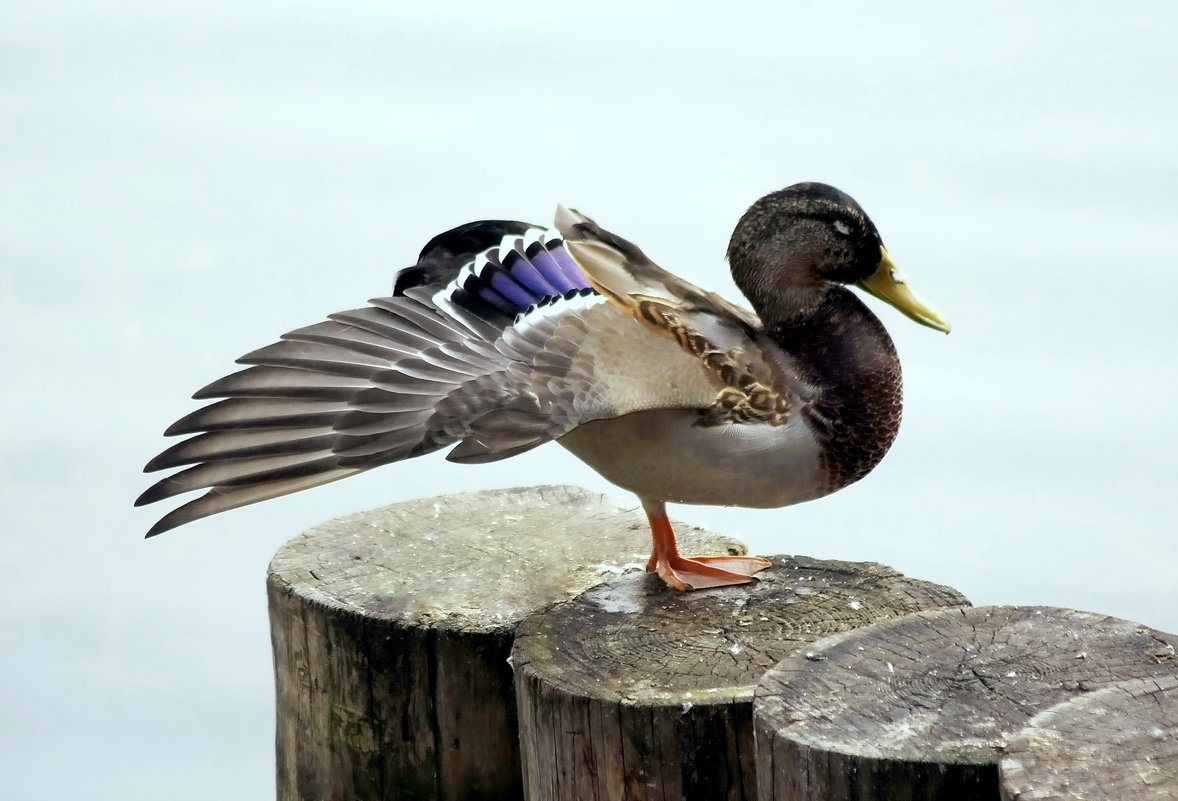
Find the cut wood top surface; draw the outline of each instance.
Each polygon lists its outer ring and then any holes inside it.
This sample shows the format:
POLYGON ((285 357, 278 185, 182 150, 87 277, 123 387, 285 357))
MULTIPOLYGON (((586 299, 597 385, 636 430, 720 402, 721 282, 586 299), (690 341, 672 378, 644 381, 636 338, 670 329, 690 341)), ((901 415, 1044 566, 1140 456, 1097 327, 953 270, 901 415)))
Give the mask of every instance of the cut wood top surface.
POLYGON ((983 607, 922 613, 814 642, 808 656, 792 657, 767 674, 757 692, 757 715, 771 723, 776 733, 812 748, 870 758, 962 764, 993 764, 1009 738, 1039 712, 1075 696, 1126 679, 1178 674, 1177 638, 1130 621, 1073 610, 1037 607, 983 607))
MULTIPOLYGON (((354 614, 423 625, 450 626, 473 632, 511 628, 524 617, 556 601, 570 598, 614 575, 644 569, 650 548, 649 526, 639 505, 624 505, 601 494, 570 486, 542 486, 445 495, 400 503, 328 521, 292 539, 280 549, 270 564, 270 578, 312 603, 354 614)), ((744 554, 747 549, 737 540, 685 524, 675 524, 685 554, 744 554)))
POLYGON ((1011 741, 1000 763, 1004 794, 1020 801, 1101 801, 1178 799, 1178 677, 1141 679, 1122 683, 1067 701, 1037 715, 1011 741))
POLYGON ((642 574, 614 579, 525 622, 518 632, 513 658, 517 673, 523 670, 566 692, 614 702, 642 704, 729 703, 735 699, 750 700, 756 683, 764 671, 797 649, 826 634, 921 610, 969 603, 952 588, 908 578, 880 564, 813 560, 805 557, 769 556, 774 566, 759 574, 760 583, 686 593, 673 591, 654 575, 642 574))

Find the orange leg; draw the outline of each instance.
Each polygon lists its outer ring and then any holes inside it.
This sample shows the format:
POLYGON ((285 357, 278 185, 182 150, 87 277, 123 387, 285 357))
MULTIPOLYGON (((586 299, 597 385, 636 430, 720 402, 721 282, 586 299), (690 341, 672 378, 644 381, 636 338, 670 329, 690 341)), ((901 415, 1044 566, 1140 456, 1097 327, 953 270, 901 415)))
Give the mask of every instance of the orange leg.
POLYGON ((674 589, 685 591, 741 584, 757 581, 752 575, 772 565, 766 560, 751 556, 712 556, 687 558, 680 555, 674 532, 666 515, 664 502, 641 499, 651 527, 654 547, 646 570, 656 570, 661 578, 674 589))

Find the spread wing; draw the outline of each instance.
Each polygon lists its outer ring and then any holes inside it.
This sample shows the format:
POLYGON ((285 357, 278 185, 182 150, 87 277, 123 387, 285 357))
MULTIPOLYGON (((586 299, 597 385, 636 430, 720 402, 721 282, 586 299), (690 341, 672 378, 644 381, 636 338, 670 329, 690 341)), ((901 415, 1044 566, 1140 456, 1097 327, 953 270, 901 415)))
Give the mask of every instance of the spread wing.
POLYGON ((189 436, 150 461, 147 471, 181 468, 153 485, 136 502, 138 506, 201 489, 205 493, 165 515, 149 532, 151 536, 211 514, 334 481, 374 467, 454 445, 447 459, 477 464, 518 454, 563 435, 583 422, 657 408, 699 408, 701 424, 781 421, 788 407, 774 387, 774 366, 758 356, 750 340, 757 318, 655 267, 633 246, 577 216, 571 242, 557 233, 519 223, 488 221, 463 226, 433 239, 416 264, 397 275, 393 294, 284 335, 280 341, 239 358, 246 368, 205 386, 194 397, 218 400, 174 423, 165 434, 189 436))

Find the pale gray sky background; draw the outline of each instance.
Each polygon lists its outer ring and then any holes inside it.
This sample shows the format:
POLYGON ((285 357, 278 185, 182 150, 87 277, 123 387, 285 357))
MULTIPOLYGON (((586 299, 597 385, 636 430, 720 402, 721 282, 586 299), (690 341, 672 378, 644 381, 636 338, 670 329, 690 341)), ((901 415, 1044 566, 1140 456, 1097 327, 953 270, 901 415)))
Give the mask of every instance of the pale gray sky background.
POLYGON ((892 454, 864 482, 822 501, 773 512, 675 506, 676 516, 742 537, 758 552, 885 562, 910 575, 953 585, 977 603, 1043 603, 1103 612, 1178 631, 1178 499, 1174 478, 1178 264, 1178 7, 1170 3, 732 3, 559 3, 205 2, 0 3, 0 349, 4 363, 0 572, 0 795, 7 799, 272 798, 272 686, 263 579, 268 559, 284 540, 323 519, 407 498, 468 489, 551 482, 610 488, 556 445, 492 467, 458 467, 433 456, 200 522, 146 543, 140 536, 165 508, 131 509, 165 425, 194 408, 190 392, 230 370, 233 359, 284 332, 388 291, 391 276, 437 231, 477 218, 505 217, 547 222, 557 201, 577 206, 692 281, 733 294, 722 254, 735 219, 760 195, 801 180, 825 180, 853 194, 874 218, 898 264, 955 325, 947 338, 880 308, 905 361, 906 422, 892 454))

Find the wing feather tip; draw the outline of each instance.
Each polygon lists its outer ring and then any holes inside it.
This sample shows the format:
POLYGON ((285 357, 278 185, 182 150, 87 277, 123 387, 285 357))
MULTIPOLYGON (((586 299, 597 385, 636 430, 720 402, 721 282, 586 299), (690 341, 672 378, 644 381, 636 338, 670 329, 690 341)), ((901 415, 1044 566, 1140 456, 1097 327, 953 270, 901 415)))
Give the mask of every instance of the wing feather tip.
POLYGON ((147 532, 144 536, 144 539, 150 539, 175 528, 183 524, 183 521, 179 522, 171 522, 165 517, 156 522, 147 532))
POLYGON ((589 219, 574 208, 570 208, 558 203, 554 216, 554 226, 565 240, 582 238, 576 227, 590 221, 589 219))
POLYGON ((143 473, 150 473, 165 469, 174 465, 168 463, 164 458, 170 449, 152 458, 143 468, 143 473))
POLYGON ((170 468, 181 466, 186 463, 183 459, 183 452, 193 440, 189 439, 174 444, 152 458, 143 468, 143 473, 151 473, 170 468))
MULTIPOLYGON (((187 415, 168 426, 163 433, 164 436, 170 437, 194 433, 202 429, 195 427, 199 423, 193 419, 196 415, 187 415)), ((201 412, 205 411, 202 408, 201 412)))
POLYGON ((168 485, 171 480, 171 476, 154 484, 138 496, 132 506, 139 507, 144 506, 159 501, 177 493, 168 490, 168 485))
POLYGON ((151 526, 143 538, 150 539, 169 531, 212 514, 214 510, 205 510, 200 507, 199 503, 207 498, 207 494, 200 498, 194 499, 167 513, 151 526))

